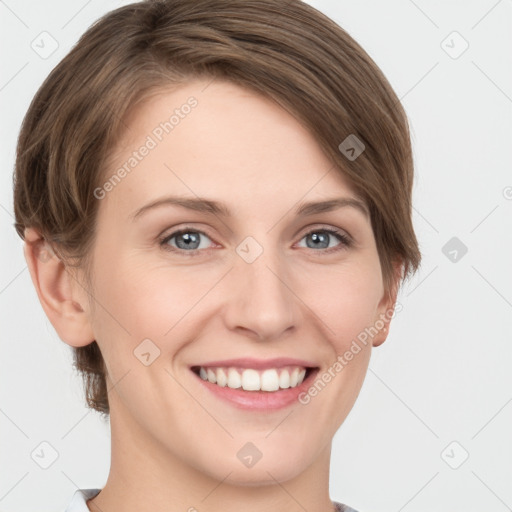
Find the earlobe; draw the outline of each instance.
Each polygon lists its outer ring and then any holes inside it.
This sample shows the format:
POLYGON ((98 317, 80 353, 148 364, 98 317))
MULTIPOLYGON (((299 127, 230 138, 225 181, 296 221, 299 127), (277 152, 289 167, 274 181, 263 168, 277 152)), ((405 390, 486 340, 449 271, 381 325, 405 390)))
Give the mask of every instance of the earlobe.
POLYGON ((53 251, 50 246, 34 228, 25 228, 25 234, 24 255, 30 272, 31 278, 44 311, 61 339, 66 343, 75 347, 85 346, 94 341, 94 335, 91 328, 88 312, 87 293, 76 280, 69 270, 53 251))

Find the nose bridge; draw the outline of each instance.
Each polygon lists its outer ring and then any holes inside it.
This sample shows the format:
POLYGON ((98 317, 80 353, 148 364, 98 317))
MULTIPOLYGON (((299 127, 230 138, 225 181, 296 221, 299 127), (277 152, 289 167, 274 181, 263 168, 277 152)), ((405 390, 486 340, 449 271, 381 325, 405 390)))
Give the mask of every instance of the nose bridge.
POLYGON ((232 277, 235 281, 235 292, 231 297, 230 310, 231 314, 230 318, 232 326, 244 327, 258 334, 260 338, 270 338, 278 336, 296 322, 294 313, 296 306, 293 294, 290 289, 289 273, 278 247, 273 247, 270 241, 273 236, 266 236, 265 246, 252 237, 248 237, 236 247, 237 256, 232 277))

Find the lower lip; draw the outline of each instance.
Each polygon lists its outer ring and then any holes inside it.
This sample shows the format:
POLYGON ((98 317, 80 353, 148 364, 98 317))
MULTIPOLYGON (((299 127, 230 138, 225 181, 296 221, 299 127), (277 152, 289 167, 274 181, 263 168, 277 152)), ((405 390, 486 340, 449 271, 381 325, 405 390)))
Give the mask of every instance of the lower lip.
POLYGON ((282 409, 298 401, 299 395, 307 390, 310 386, 312 381, 318 372, 318 369, 313 369, 308 376, 299 386, 270 392, 262 391, 245 391, 240 388, 236 389, 229 388, 228 386, 222 387, 203 379, 194 372, 192 372, 197 379, 209 390, 217 396, 239 409, 261 411, 282 409))

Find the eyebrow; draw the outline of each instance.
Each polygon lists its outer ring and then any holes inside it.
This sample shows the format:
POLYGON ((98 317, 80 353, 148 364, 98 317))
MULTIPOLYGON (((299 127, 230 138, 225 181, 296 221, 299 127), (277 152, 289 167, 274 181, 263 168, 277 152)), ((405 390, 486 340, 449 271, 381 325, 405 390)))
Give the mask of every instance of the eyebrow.
MULTIPOLYGON (((173 205, 211 215, 226 217, 232 217, 232 213, 226 205, 217 201, 201 198, 194 198, 174 196, 168 196, 163 198, 152 201, 137 210, 129 217, 134 221, 150 210, 160 207, 173 205)), ((295 209, 295 215, 301 217, 310 216, 315 214, 328 212, 345 207, 352 207, 358 210, 367 218, 369 218, 369 212, 365 203, 355 198, 349 197, 339 197, 321 201, 313 201, 302 204, 295 209)))

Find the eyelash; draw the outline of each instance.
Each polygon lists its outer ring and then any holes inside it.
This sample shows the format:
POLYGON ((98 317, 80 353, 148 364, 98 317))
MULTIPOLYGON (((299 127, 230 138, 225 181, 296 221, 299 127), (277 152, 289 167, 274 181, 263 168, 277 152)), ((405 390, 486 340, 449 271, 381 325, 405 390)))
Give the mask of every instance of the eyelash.
MULTIPOLYGON (((200 255, 204 251, 209 249, 201 249, 185 250, 173 247, 167 244, 171 239, 182 234, 191 232, 203 235, 211 239, 211 237, 205 232, 189 227, 185 227, 161 238, 159 238, 159 245, 163 250, 177 253, 181 253, 186 257, 192 257, 200 255)), ((336 237, 342 243, 337 246, 319 251, 318 250, 307 248, 315 252, 321 252, 325 254, 328 254, 352 247, 353 243, 351 238, 338 230, 331 228, 316 228, 302 235, 302 239, 314 233, 327 233, 336 237)))

